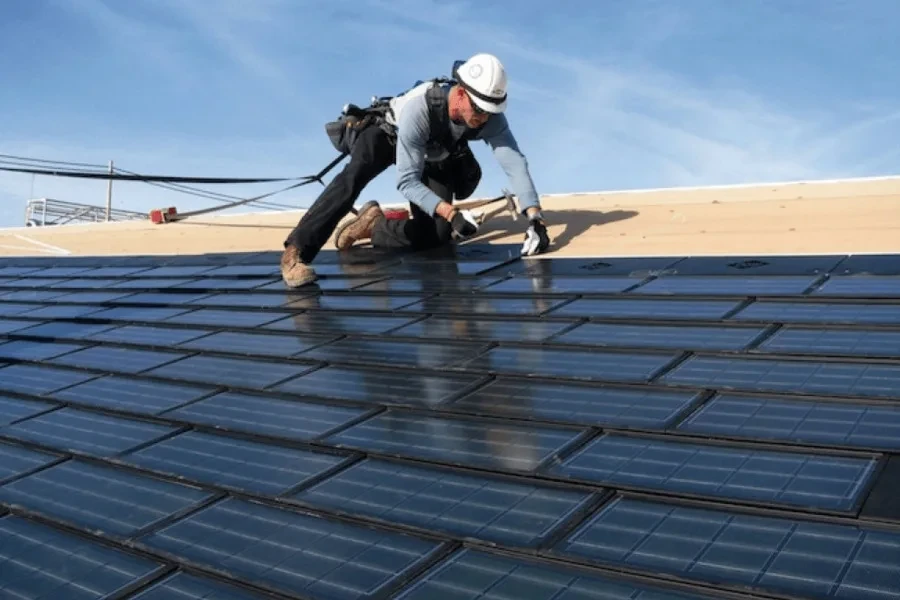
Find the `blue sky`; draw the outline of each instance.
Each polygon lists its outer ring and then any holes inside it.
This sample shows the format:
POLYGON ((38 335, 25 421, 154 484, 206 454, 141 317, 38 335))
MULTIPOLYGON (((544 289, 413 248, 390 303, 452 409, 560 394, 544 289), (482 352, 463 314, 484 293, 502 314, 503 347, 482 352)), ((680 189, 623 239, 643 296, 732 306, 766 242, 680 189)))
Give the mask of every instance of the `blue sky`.
MULTIPOLYGON (((550 193, 900 174, 900 77, 900 39, 896 35, 900 4, 890 0, 845 1, 785 0, 594 0, 487 2, 447 0, 33 0, 0 5, 0 154, 116 165, 136 172, 175 175, 260 177, 314 174, 335 156, 322 127, 347 102, 366 103, 371 96, 397 94, 418 79, 447 73, 453 60, 483 51, 496 53, 507 66, 511 83, 508 115, 541 193, 550 193)), ((0 226, 22 225, 25 200, 31 196, 103 204, 107 183, 0 173, 0 226)), ((115 183, 113 206, 141 211, 174 204, 184 211, 214 203, 138 183, 115 183)), ((474 147, 485 171, 478 196, 496 195, 507 181, 484 145, 474 147)), ((400 201, 390 168, 365 190, 360 200, 400 201)), ((314 199, 318 184, 274 197, 277 202, 304 207, 314 199)), ((279 183, 206 188, 248 196, 277 188, 279 183)))

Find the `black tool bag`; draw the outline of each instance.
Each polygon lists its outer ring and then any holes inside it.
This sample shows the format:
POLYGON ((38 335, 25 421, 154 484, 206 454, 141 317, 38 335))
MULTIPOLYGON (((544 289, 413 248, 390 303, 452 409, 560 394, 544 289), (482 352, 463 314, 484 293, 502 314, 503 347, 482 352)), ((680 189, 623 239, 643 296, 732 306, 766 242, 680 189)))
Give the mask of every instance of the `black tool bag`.
POLYGON ((387 102, 380 101, 365 109, 352 104, 347 104, 338 119, 325 124, 326 133, 334 147, 338 152, 350 154, 355 143, 362 131, 373 124, 381 127, 390 135, 394 135, 394 131, 383 117, 390 108, 387 102))

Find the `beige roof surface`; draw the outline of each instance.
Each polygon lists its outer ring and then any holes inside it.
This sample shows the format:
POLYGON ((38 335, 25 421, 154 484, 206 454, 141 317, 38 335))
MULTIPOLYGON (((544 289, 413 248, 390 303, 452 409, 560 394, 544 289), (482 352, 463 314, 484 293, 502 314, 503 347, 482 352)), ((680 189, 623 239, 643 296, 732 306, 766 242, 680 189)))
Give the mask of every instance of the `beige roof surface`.
MULTIPOLYGON (((547 256, 741 255, 825 253, 875 253, 900 251, 900 177, 719 187, 550 195, 541 197, 553 243, 547 256)), ((280 250, 282 242, 302 214, 302 210, 266 213, 213 214, 160 225, 139 221, 37 228, 0 229, 0 256, 162 254, 188 254, 214 252, 280 250)), ((475 242, 520 243, 526 222, 498 216, 484 225, 475 242)))

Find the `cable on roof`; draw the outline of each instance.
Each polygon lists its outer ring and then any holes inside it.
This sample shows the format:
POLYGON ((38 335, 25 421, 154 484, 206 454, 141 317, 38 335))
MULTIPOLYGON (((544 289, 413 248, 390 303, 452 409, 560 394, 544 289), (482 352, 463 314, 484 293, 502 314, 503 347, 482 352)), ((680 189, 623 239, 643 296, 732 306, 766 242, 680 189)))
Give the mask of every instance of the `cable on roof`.
POLYGON ((170 221, 176 221, 183 220, 189 217, 201 215, 251 203, 282 192, 315 182, 318 182, 324 186, 322 178, 348 155, 347 153, 342 153, 326 165, 318 174, 298 178, 302 180, 280 189, 253 197, 239 200, 220 206, 211 207, 177 214, 169 218, 170 221))
MULTIPOLYGON (((146 182, 147 184, 165 189, 198 197, 211 199, 221 202, 226 202, 232 200, 241 200, 242 198, 237 196, 191 187, 183 184, 154 182, 146 182)), ((266 208, 279 210, 294 210, 294 206, 269 202, 252 202, 247 204, 262 208, 266 208)), ((115 166, 113 170, 128 174, 136 175, 136 173, 115 166)))
POLYGON ((212 184, 251 183, 279 182, 304 179, 304 177, 294 178, 232 178, 210 177, 167 176, 159 175, 141 175, 117 174, 113 173, 68 169, 59 169, 55 170, 45 169, 0 166, 0 171, 4 171, 53 176, 78 178, 112 180, 171 182, 212 184))
MULTIPOLYGON (((254 204, 259 205, 259 201, 277 194, 317 181, 324 186, 323 177, 349 154, 343 151, 317 174, 291 178, 232 178, 143 175, 120 169, 114 169, 113 173, 98 170, 107 166, 95 165, 96 171, 78 170, 64 166, 54 169, 36 168, 14 161, 0 160, 0 171, 13 172, 52 176, 89 179, 136 181, 148 183, 166 183, 174 185, 189 183, 220 184, 277 182, 292 181, 296 182, 283 188, 248 198, 242 198, 201 190, 193 190, 185 186, 181 186, 183 192, 198 195, 203 194, 207 197, 219 201, 233 198, 233 201, 220 205, 173 215, 167 220, 172 221, 184 220, 189 217, 220 211, 243 205, 254 204), (2 166, 14 163, 18 166, 2 166)), ((4 155, 0 155, 20 161, 43 162, 62 165, 94 166, 84 163, 74 163, 59 161, 49 161, 4 155)), ((283 205, 277 205, 286 208, 294 208, 283 205)))

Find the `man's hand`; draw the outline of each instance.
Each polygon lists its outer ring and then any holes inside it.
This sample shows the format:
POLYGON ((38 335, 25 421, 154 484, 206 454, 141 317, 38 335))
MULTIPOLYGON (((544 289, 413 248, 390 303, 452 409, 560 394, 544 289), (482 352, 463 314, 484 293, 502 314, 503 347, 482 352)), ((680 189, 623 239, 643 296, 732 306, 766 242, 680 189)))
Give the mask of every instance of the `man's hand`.
POLYGON ((454 234, 460 238, 468 238, 478 232, 478 225, 472 216, 468 211, 455 211, 450 221, 454 234))
POLYGON ((460 211, 450 203, 441 201, 437 206, 435 213, 449 222, 452 229, 453 236, 457 238, 465 238, 470 237, 478 232, 478 225, 469 211, 460 211))
POLYGON ((530 222, 521 251, 522 256, 530 256, 545 252, 549 246, 550 240, 543 218, 539 209, 531 207, 526 212, 530 222))

